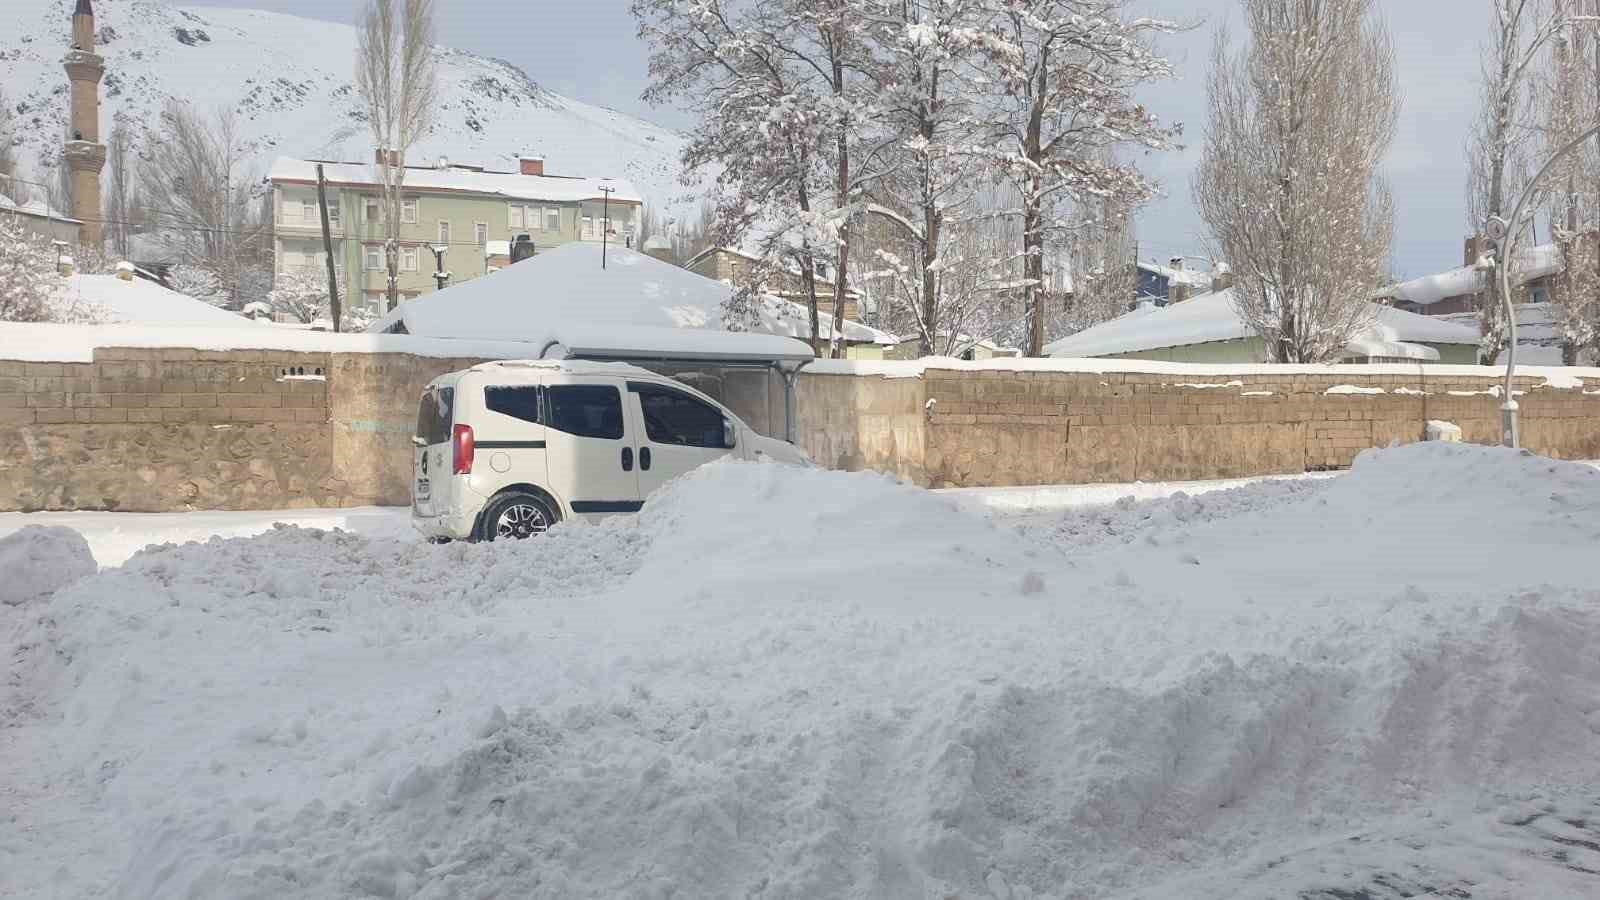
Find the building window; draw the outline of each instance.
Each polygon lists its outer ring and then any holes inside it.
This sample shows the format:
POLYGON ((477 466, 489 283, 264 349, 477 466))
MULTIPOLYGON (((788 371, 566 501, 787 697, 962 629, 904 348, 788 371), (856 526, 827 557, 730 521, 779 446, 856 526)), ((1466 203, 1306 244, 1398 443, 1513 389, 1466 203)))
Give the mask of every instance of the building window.
POLYGON ((364 200, 363 207, 364 222, 371 223, 378 223, 381 218, 379 201, 374 198, 369 198, 364 200))
POLYGON ((585 239, 594 239, 596 235, 594 227, 595 223, 594 217, 590 216, 583 216, 582 221, 582 237, 585 239))
POLYGON ((508 221, 509 227, 514 228, 522 228, 524 222, 522 206, 513 204, 508 207, 509 212, 508 221))
POLYGON ((415 197, 401 200, 401 221, 405 224, 415 224, 418 220, 418 201, 415 197))
POLYGON ((328 206, 328 214, 330 230, 337 230, 341 227, 340 212, 339 206, 335 203, 328 206))
POLYGON ((438 223, 438 243, 442 245, 449 245, 451 238, 451 229, 450 222, 446 220, 440 220, 438 223))
POLYGON ((283 268, 291 270, 301 268, 304 264, 304 260, 303 256, 300 252, 291 250, 284 250, 282 258, 283 268))
POLYGON ((383 248, 379 245, 365 245, 363 249, 363 268, 367 271, 384 271, 383 248))
POLYGON ((418 249, 415 247, 402 247, 400 251, 401 270, 409 272, 414 272, 418 271, 418 249))
POLYGON ((476 244, 481 247, 486 245, 487 241, 487 223, 479 222, 474 224, 474 239, 476 244))
POLYGON ((545 207, 544 212, 545 230, 552 231, 559 231, 560 227, 560 212, 559 208, 551 207, 545 207))

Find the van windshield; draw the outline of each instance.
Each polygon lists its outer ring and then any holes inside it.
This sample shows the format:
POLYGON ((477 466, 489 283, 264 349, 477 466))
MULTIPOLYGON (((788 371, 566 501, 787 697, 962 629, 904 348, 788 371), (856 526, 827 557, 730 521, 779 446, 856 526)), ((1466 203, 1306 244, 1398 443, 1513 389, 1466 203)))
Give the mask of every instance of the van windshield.
POLYGON ((416 434, 427 445, 446 443, 451 440, 451 433, 454 389, 450 387, 425 389, 421 399, 418 416, 416 434))

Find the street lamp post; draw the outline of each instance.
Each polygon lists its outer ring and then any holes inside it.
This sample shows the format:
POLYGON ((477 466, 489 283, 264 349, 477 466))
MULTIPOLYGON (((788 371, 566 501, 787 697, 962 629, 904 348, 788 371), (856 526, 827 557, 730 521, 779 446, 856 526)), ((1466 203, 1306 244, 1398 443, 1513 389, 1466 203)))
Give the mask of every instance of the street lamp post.
POLYGON ((1518 336, 1518 324, 1510 290, 1510 266, 1525 209, 1539 184, 1559 162, 1600 134, 1600 124, 1591 128, 1557 150, 1522 191, 1509 222, 1494 216, 1486 223, 1489 236, 1497 242, 1498 270, 1501 298, 1509 330, 1509 340, 1502 412, 1502 443, 1507 447, 1520 448, 1519 406, 1513 388, 1518 336))

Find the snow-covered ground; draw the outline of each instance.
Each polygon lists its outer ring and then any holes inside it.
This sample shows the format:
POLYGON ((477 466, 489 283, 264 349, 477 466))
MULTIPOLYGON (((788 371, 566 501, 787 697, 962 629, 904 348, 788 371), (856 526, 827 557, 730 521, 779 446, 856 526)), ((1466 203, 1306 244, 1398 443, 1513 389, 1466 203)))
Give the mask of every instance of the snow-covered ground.
POLYGON ((1430 444, 1364 454, 1351 473, 1075 510, 1022 525, 877 476, 726 462, 672 484, 635 519, 561 527, 527 544, 438 546, 307 528, 146 551, 37 602, 0 609, 0 892, 25 897, 857 897, 1072 898, 1594 897, 1600 894, 1600 755, 1600 471, 1495 448, 1430 444))

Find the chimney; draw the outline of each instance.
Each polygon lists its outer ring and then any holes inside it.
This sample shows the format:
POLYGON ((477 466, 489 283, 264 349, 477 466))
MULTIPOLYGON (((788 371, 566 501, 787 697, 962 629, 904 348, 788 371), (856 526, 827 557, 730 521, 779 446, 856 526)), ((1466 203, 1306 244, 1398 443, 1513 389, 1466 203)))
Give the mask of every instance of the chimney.
POLYGON ((448 157, 442 155, 438 158, 437 167, 440 170, 447 170, 450 166, 448 157))
POLYGON ((520 174, 527 176, 544 176, 544 158, 541 156, 519 156, 520 174))
POLYGON ((399 156, 398 151, 381 148, 375 148, 374 160, 377 165, 384 165, 387 157, 387 164, 392 167, 399 167, 399 156))
POLYGON ((1221 292, 1231 289, 1236 282, 1230 267, 1225 262, 1217 262, 1213 268, 1212 281, 1212 292, 1221 292))
MULTIPOLYGON (((1169 277, 1168 290, 1168 304, 1183 302, 1190 298, 1192 291, 1192 286, 1187 283, 1187 279, 1179 274, 1169 277)), ((1169 268, 1175 273, 1185 273, 1184 259, 1180 257, 1170 257, 1169 262, 1169 268)))
POLYGON ((122 281, 129 282, 133 280, 135 273, 135 267, 131 262, 125 261, 120 261, 116 264, 115 271, 115 276, 122 281))
POLYGON ((1488 250, 1488 242, 1482 235, 1473 235, 1467 237, 1464 242, 1464 260, 1463 265, 1469 267, 1476 266, 1479 260, 1488 250))

